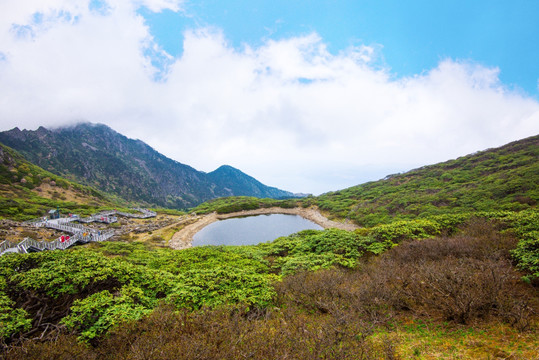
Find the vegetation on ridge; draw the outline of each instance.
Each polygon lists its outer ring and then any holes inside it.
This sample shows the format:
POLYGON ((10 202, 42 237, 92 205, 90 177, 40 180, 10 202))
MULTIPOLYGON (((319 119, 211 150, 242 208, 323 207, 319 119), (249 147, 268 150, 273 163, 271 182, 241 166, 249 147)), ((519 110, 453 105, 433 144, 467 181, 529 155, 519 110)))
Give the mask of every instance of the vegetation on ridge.
POLYGON ((349 219, 362 226, 371 226, 381 223, 387 223, 397 220, 451 213, 504 210, 517 211, 535 207, 539 200, 539 135, 511 143, 499 148, 484 151, 442 163, 423 167, 406 173, 389 176, 383 180, 371 182, 316 197, 315 203, 323 210, 329 212, 334 218, 349 219))
POLYGON ((394 221, 430 217, 436 215, 500 211, 517 211, 535 208, 539 199, 539 135, 500 147, 461 157, 457 159, 438 164, 427 166, 401 174, 391 175, 382 180, 370 182, 345 189, 316 196, 299 199, 278 200, 247 197, 233 197, 214 199, 198 205, 193 211, 202 214, 211 212, 226 213, 276 206, 286 208, 299 206, 306 207, 314 205, 334 219, 352 221, 361 226, 373 226, 394 221))
POLYGON ((210 200, 199 205, 191 210, 198 214, 205 214, 213 212, 217 212, 219 214, 223 214, 244 211, 253 210, 261 208, 279 207, 284 208, 292 208, 296 207, 301 203, 301 199, 292 199, 280 200, 264 198, 263 199, 252 197, 241 196, 237 197, 227 197, 210 200))

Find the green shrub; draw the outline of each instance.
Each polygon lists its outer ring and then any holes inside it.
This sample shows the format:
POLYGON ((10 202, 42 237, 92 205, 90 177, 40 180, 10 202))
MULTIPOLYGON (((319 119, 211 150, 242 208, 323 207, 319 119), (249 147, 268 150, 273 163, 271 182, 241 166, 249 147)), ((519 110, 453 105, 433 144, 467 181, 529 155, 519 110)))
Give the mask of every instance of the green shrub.
POLYGON ((80 335, 79 339, 83 341, 89 341, 103 334, 115 325, 126 321, 137 320, 150 312, 151 301, 146 297, 141 289, 130 286, 125 286, 119 289, 119 295, 113 295, 107 290, 102 291, 91 295, 84 299, 75 301, 72 306, 70 314, 62 319, 62 323, 65 324, 68 330, 76 330, 80 331, 80 335))
POLYGON ((24 309, 14 307, 15 303, 4 293, 0 292, 0 343, 15 334, 20 332, 27 331, 31 328, 32 320, 24 309))

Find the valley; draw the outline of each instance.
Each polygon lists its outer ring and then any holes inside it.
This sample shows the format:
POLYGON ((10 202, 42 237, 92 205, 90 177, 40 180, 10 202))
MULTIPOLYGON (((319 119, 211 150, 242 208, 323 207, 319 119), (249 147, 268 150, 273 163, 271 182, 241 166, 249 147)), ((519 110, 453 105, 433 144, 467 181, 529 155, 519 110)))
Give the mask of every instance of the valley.
POLYGON ((539 360, 539 48, 539 1, 368 1, 0 0, 0 360, 539 360))
MULTIPOLYGON (((82 222, 88 233, 111 234, 107 241, 87 242, 65 250, 0 255, 0 333, 3 359, 61 358, 65 354, 80 359, 145 358, 192 358, 204 353, 204 358, 281 358, 434 359, 446 357, 488 359, 534 359, 539 349, 537 334, 539 323, 538 268, 539 198, 539 135, 507 145, 319 196, 280 199, 249 196, 221 196, 187 208, 152 207, 147 218, 129 216, 138 213, 131 208, 148 204, 75 182, 69 172, 61 176, 41 168, 8 146, 1 145, 0 180, 0 239, 19 244, 26 237, 49 244, 67 234, 57 229, 32 226, 27 220, 42 218, 53 208, 71 222, 75 214, 99 222, 82 222), (297 214, 318 224, 325 230, 306 230, 259 245, 191 247, 193 234, 216 220, 261 214, 297 214), (116 221, 103 221, 109 216, 116 221)), ((224 168, 222 173, 236 173, 234 169, 224 168)))

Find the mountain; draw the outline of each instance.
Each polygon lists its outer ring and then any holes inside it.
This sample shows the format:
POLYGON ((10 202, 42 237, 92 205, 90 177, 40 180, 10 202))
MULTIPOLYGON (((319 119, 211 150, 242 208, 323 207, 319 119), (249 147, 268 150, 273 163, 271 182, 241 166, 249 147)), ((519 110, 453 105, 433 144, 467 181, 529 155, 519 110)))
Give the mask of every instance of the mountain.
POLYGON ((82 123, 73 126, 50 129, 41 127, 34 131, 14 129, 0 133, 0 142, 18 151, 31 162, 53 173, 121 197, 126 200, 171 208, 185 208, 194 206, 204 201, 219 197, 241 195, 261 197, 291 197, 293 193, 266 186, 238 170, 228 166, 222 167, 208 174, 168 158, 141 141, 130 139, 101 124, 82 123))
POLYGON ((336 218, 347 219, 363 226, 370 226, 380 223, 388 223, 394 220, 415 218, 448 213, 508 210, 516 211, 534 207, 539 201, 539 135, 537 135, 496 148, 483 151, 438 164, 426 166, 401 174, 391 175, 382 180, 370 182, 320 196, 313 200, 321 209, 327 211, 336 218))
POLYGON ((272 198, 276 199, 283 198, 288 198, 294 195, 290 193, 283 194, 283 191, 274 187, 269 187, 261 183, 252 177, 231 166, 223 165, 214 171, 209 173, 208 174, 208 178, 215 184, 234 194, 234 196, 251 196, 261 198, 272 198))

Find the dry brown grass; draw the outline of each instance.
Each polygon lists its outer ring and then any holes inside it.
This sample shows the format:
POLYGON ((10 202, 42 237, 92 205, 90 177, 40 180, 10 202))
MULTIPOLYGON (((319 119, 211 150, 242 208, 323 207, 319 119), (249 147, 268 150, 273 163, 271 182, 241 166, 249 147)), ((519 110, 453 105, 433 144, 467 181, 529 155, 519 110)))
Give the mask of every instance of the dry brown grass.
POLYGON ((59 186, 53 186, 47 182, 43 182, 40 186, 31 190, 37 195, 49 199, 60 199, 64 201, 70 201, 80 203, 86 203, 93 202, 97 201, 101 203, 102 201, 79 191, 75 190, 70 187, 66 189, 59 186))

